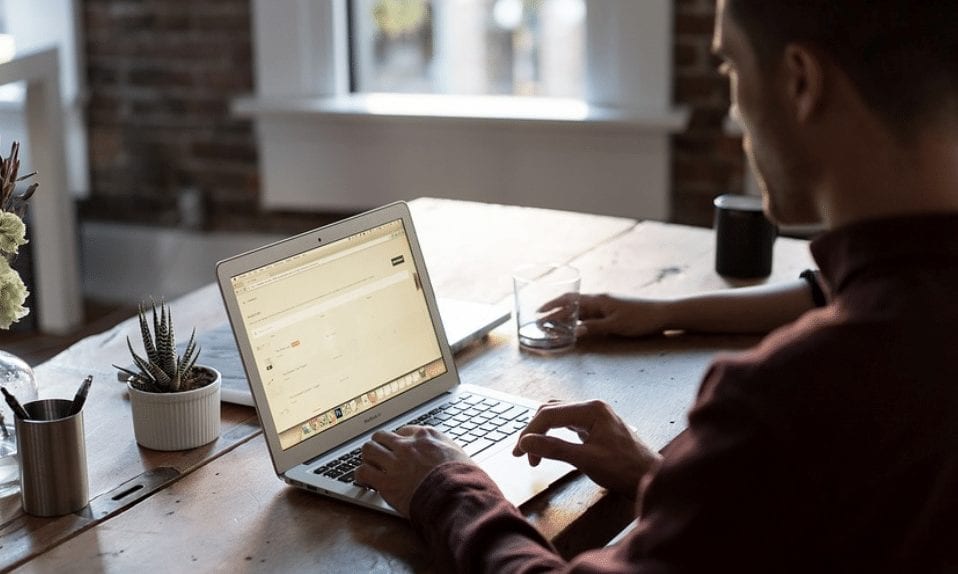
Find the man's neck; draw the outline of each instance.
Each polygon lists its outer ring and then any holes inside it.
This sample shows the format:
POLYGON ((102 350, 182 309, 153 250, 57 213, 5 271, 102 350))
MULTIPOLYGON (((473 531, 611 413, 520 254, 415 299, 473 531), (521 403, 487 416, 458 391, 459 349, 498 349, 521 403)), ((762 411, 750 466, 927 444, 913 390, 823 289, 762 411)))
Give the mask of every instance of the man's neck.
POLYGON ((829 227, 834 228, 869 219, 947 212, 958 212, 958 139, 953 132, 934 131, 923 134, 907 144, 886 141, 887 145, 870 147, 860 159, 837 167, 823 184, 819 198, 823 219, 829 227))

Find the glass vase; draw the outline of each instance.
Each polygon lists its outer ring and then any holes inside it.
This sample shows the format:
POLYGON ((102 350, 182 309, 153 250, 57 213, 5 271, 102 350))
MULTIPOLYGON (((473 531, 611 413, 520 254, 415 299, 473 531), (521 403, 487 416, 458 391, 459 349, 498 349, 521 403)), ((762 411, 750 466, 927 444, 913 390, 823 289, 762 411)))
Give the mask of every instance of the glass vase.
MULTIPOLYGON (((19 492, 19 461, 17 455, 17 446, 15 432, 14 416, 12 411, 5 401, 0 401, 0 414, 3 420, 0 430, 0 498, 19 492)), ((37 380, 31 367, 19 357, 0 350, 0 385, 13 395, 22 404, 34 401, 38 398, 38 391, 37 380)))

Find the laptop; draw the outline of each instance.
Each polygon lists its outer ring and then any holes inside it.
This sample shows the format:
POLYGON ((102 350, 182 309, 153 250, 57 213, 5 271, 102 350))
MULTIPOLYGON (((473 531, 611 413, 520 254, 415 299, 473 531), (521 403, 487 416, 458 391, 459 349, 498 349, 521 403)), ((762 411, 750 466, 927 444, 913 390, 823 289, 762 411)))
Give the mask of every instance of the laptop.
MULTIPOLYGON (((454 355, 480 341, 494 329, 508 320, 511 315, 509 310, 497 305, 457 299, 437 298, 441 320, 451 349, 454 355)), ((202 363, 215 368, 221 373, 221 401, 253 407, 255 403, 241 362, 237 360, 239 353, 231 326, 227 321, 222 324, 202 334, 201 342, 202 363)), ((178 345, 180 353, 184 352, 186 341, 178 345)), ((119 380, 126 381, 125 373, 118 373, 119 380)))
MULTIPOLYGON (((573 469, 569 464, 547 460, 535 467, 510 453, 518 436, 539 405, 534 401, 476 386, 461 384, 407 205, 401 201, 222 261, 216 265, 217 279, 275 471, 288 484, 381 511, 396 513, 377 493, 353 484, 354 469, 360 464, 360 449, 375 430, 394 430, 408 424, 429 424, 451 436, 493 479, 511 502, 521 505, 573 469)), ((564 439, 578 440, 571 431, 561 431, 564 439)))

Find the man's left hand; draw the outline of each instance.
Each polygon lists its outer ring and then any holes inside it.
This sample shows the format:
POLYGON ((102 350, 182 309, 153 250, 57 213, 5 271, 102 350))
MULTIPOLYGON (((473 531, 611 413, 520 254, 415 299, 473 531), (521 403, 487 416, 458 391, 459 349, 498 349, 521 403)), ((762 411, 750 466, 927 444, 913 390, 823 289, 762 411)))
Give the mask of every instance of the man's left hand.
POLYGON ((369 441, 362 448, 363 464, 356 470, 355 483, 374 489, 394 508, 404 516, 408 517, 410 503, 414 493, 430 471, 442 463, 454 461, 472 463, 472 459, 449 438, 435 429, 419 426, 405 426, 395 432, 381 431, 374 433, 369 441))

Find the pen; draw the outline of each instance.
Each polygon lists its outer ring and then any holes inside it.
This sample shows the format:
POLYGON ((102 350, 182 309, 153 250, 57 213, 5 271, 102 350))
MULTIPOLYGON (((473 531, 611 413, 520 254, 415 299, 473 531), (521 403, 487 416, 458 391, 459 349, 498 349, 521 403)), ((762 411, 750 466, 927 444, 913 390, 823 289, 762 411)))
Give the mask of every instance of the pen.
POLYGON ((14 396, 8 392, 5 387, 0 387, 0 391, 4 396, 7 403, 17 417, 23 420, 28 420, 30 416, 14 396))
POLYGON ((88 375, 82 382, 73 400, 71 411, 71 415, 74 415, 80 412, 84 404, 93 379, 93 375, 88 375))

